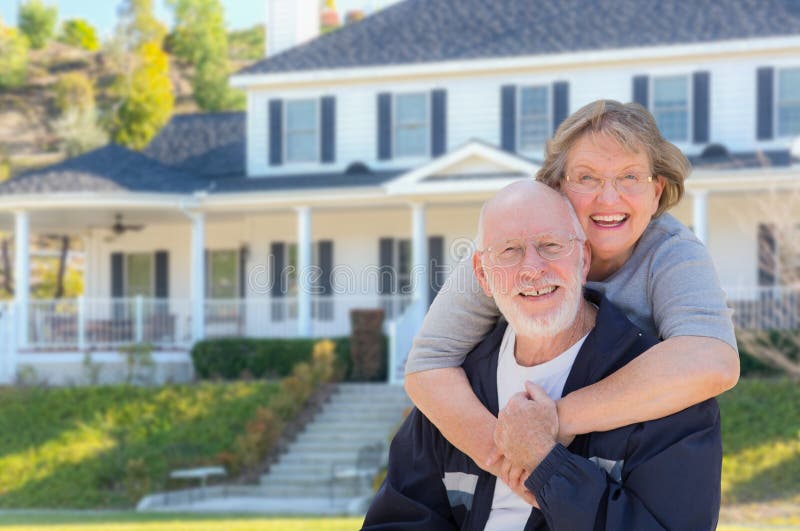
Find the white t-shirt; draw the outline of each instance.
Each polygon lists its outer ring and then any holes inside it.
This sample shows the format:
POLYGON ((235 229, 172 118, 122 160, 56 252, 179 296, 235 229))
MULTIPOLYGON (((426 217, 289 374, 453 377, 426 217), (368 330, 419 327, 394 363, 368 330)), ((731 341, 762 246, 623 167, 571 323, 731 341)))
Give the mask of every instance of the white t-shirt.
MULTIPOLYGON (((529 368, 518 364, 515 357, 515 332, 509 324, 504 335, 499 352, 497 375, 498 404, 501 411, 513 395, 524 390, 525 381, 531 381, 541 386, 551 399, 556 400, 562 396, 564 386, 573 364, 580 349, 587 336, 581 338, 567 350, 550 361, 529 368)), ((484 531, 504 531, 524 528, 531 511, 531 506, 514 493, 502 480, 497 479, 490 514, 484 531)))

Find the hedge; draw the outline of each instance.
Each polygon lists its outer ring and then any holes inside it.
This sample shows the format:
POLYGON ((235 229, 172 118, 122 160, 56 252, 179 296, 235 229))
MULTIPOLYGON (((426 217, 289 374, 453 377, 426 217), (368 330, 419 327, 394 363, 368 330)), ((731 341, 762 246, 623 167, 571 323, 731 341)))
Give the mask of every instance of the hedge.
MULTIPOLYGON (((196 343, 191 352, 195 373, 200 379, 212 379, 235 380, 243 377, 264 378, 279 378, 289 375, 292 369, 298 362, 309 362, 313 346, 319 341, 314 339, 304 339, 221 338, 204 340, 196 343)), ((337 376, 344 380, 350 380, 353 371, 350 355, 350 337, 331 338, 335 345, 336 365, 337 376)), ((375 381, 386 380, 386 354, 388 350, 387 338, 384 336, 383 363, 383 371, 375 377, 375 381)))
MULTIPOLYGON (((767 364, 756 357, 749 351, 756 346, 738 339, 738 345, 740 357, 740 369, 742 377, 757 376, 776 376, 785 374, 782 370, 767 364)), ((798 340, 797 338, 800 331, 796 330, 766 330, 759 336, 769 340, 772 345, 779 346, 783 349, 789 349, 788 356, 796 361, 800 353, 797 348, 798 340)))

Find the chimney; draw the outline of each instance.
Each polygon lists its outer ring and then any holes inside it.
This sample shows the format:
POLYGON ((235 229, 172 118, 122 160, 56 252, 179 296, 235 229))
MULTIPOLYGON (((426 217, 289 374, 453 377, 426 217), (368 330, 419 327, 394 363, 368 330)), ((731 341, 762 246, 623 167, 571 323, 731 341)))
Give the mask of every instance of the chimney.
POLYGON ((319 0, 267 0, 266 56, 273 56, 283 51, 308 41, 318 36, 320 31, 320 21, 319 0))

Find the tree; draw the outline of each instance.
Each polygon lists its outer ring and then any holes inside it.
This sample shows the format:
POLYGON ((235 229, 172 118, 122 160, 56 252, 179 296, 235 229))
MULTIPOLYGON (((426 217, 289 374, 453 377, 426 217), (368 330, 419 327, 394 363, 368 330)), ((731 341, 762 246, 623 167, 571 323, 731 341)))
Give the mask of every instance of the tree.
POLYGON ((42 49, 52 37, 53 37, 58 17, 57 7, 47 5, 41 0, 29 0, 19 6, 18 23, 19 30, 28 38, 32 49, 42 49))
POLYGON ((126 50, 133 51, 140 49, 145 43, 156 43, 160 47, 167 32, 166 27, 153 15, 153 0, 124 0, 118 10, 119 21, 117 29, 117 36, 125 41, 126 50))
POLYGON ((0 88, 13 88, 21 86, 25 82, 27 74, 28 58, 28 43, 24 36, 19 33, 15 28, 5 26, 0 17, 0 88))
POLYGON ((106 144, 108 140, 108 133, 100 126, 97 109, 93 105, 86 109, 70 109, 53 123, 53 127, 56 133, 63 143, 66 154, 70 157, 76 156, 106 144))
POLYGON ((131 75, 121 75, 115 82, 112 91, 118 103, 115 108, 111 122, 112 138, 117 143, 135 149, 142 149, 169 119, 174 105, 174 97, 171 83, 168 74, 168 57, 153 41, 142 45, 138 51, 131 75))
POLYGON ((95 96, 93 84, 89 78, 84 74, 80 72, 69 72, 60 77, 56 83, 54 88, 55 94, 55 106, 62 115, 72 110, 84 111, 94 106, 95 102, 95 96))
POLYGON ((69 45, 82 48, 88 51, 97 51, 100 47, 100 42, 95 29, 85 19, 71 19, 64 22, 59 40, 69 45))
POLYGON ((194 98, 199 107, 210 112, 243 107, 244 103, 243 95, 233 91, 228 87, 227 80, 230 70, 228 59, 228 39, 224 25, 224 13, 220 0, 167 0, 175 15, 175 25, 172 41, 174 55, 194 66, 192 81, 194 98))

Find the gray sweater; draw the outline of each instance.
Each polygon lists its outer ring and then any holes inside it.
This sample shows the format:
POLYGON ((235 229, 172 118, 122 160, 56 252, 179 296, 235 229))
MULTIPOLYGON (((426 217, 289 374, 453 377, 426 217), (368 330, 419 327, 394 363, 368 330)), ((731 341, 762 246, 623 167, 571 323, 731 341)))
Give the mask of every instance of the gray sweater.
MULTIPOLYGON (((616 272, 602 282, 590 281, 586 286, 603 294, 625 313, 632 322, 642 329, 663 339, 678 336, 699 336, 717 338, 737 349, 731 316, 712 261, 705 247, 690 230, 668 213, 651 221, 626 263, 616 272)), ((406 373, 449 367, 460 366, 466 356, 494 326, 500 314, 493 300, 483 293, 473 273, 470 259, 460 262, 433 302, 415 339, 406 366, 406 373)))

